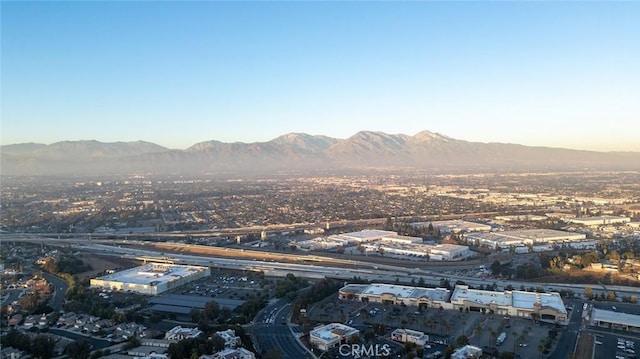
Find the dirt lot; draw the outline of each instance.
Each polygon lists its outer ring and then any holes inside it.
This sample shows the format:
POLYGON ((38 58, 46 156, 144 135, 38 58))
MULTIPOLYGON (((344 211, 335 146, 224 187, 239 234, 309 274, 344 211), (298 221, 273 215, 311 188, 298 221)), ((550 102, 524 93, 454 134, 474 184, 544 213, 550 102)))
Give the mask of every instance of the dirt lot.
POLYGON ((79 278, 95 278, 98 274, 110 269, 115 269, 119 270, 140 265, 139 261, 121 258, 113 256, 103 256, 90 253, 81 253, 81 259, 85 262, 89 263, 93 268, 93 270, 77 274, 79 278))

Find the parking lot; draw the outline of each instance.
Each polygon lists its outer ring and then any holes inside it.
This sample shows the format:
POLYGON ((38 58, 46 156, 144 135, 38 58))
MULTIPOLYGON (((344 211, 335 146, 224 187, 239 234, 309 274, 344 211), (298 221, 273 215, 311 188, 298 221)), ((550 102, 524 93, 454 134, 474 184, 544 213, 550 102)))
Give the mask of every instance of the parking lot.
POLYGON ((612 333, 610 334, 596 334, 595 345, 595 350, 594 357, 597 358, 625 359, 632 358, 639 358, 635 350, 638 340, 625 336, 617 335, 612 333))
POLYGON ((204 296, 213 298, 234 299, 243 300, 256 293, 266 293, 270 297, 274 294, 271 286, 272 280, 252 272, 230 271, 214 270, 209 277, 198 280, 183 286, 172 293, 177 294, 200 296, 204 296))
POLYGON ((448 344, 454 344, 457 338, 464 335, 469 338, 469 344, 481 347, 486 352, 514 352, 522 358, 540 357, 545 347, 539 345, 548 341, 550 331, 554 329, 553 325, 544 323, 538 324, 531 320, 522 318, 513 318, 476 312, 464 312, 434 308, 419 309, 415 307, 384 304, 341 301, 336 298, 328 298, 314 306, 308 314, 310 320, 322 323, 337 321, 361 330, 361 338, 365 337, 365 333, 384 326, 384 335, 378 332, 379 337, 389 338, 392 331, 398 328, 413 329, 429 335, 429 346, 424 348, 425 355, 439 351, 443 354, 448 344), (507 334, 503 343, 497 345, 496 340, 503 331, 507 334))

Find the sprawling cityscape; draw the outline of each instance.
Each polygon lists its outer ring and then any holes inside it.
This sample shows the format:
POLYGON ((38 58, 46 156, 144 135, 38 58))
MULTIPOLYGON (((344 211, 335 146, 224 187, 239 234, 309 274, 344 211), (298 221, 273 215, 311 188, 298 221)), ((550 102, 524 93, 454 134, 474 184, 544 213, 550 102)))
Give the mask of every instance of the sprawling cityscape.
POLYGON ((0 0, 0 359, 640 359, 640 246, 640 1, 218 1, 55 1, 0 0))
POLYGON ((631 171, 460 173, 448 174, 417 170, 343 174, 276 174, 252 177, 212 176, 199 178, 145 174, 75 178, 3 176, 2 184, 1 261, 2 277, 2 358, 40 357, 97 358, 395 358, 636 358, 634 344, 640 341, 640 245, 640 173, 631 171))

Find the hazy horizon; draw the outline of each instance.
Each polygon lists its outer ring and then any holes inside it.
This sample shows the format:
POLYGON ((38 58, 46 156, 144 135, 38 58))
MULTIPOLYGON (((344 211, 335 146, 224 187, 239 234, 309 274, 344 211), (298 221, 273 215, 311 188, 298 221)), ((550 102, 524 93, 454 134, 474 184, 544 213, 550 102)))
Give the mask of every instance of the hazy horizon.
POLYGON ((1 143, 5 145, 31 142, 48 144, 68 140, 95 140, 106 143, 144 140, 172 149, 183 149, 200 142, 215 140, 226 142, 265 142, 291 132, 345 139, 362 130, 412 135, 425 130, 472 142, 493 142, 595 151, 640 151, 640 126, 636 125, 640 111, 640 73, 636 64, 640 54, 640 2, 158 2, 2 2, 2 104, 1 143))
MULTIPOLYGON (((425 130, 410 134, 404 133, 387 133, 383 131, 367 130, 362 130, 343 138, 334 137, 321 134, 312 134, 301 132, 288 132, 267 140, 250 142, 244 141, 224 141, 217 139, 211 139, 193 143, 181 148, 167 146, 163 144, 144 139, 138 139, 125 141, 121 140, 109 141, 103 141, 94 138, 88 139, 65 139, 48 143, 31 141, 18 143, 0 144, 0 146, 7 146, 29 144, 40 144, 49 146, 56 143, 67 142, 72 142, 95 141, 106 144, 111 143, 120 143, 143 142, 150 143, 164 147, 170 150, 185 150, 194 145, 212 141, 219 141, 223 143, 239 143, 248 144, 269 142, 283 136, 294 133, 299 134, 299 133, 314 136, 320 136, 329 137, 340 140, 345 140, 360 132, 372 132, 385 133, 391 135, 404 135, 413 136, 421 132, 429 131, 456 140, 468 141, 466 139, 458 138, 454 138, 445 134, 433 132, 434 131, 425 130)), ((560 149, 579 150, 599 152, 640 152, 640 150, 594 150, 577 148, 573 148, 557 146, 551 146, 523 145, 530 147, 542 147, 556 149, 560 149)), ((469 141, 469 142, 490 144, 488 143, 496 143, 522 145, 521 143, 492 141, 488 142, 480 141, 469 141)))

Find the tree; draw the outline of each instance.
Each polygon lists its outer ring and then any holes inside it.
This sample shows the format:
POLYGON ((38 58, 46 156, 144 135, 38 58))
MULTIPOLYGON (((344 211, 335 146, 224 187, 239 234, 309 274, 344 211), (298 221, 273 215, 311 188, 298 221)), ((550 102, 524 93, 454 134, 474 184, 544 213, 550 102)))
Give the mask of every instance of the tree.
POLYGON ((211 320, 215 320, 218 316, 220 313, 220 309, 219 304, 215 301, 210 301, 205 304, 204 311, 204 317, 207 319, 211 320))
POLYGON ((90 356, 91 350, 91 346, 87 340, 82 339, 78 340, 72 342, 67 345, 64 351, 67 356, 72 359, 84 359, 90 356))
POLYGON ((456 346, 461 347, 466 345, 469 343, 469 339, 466 335, 462 335, 457 338, 456 339, 456 346))
POLYGON ((221 351, 224 350, 225 346, 225 341, 223 338, 216 334, 217 335, 213 335, 211 339, 212 339, 213 348, 217 351, 221 351))
POLYGON ((478 325, 475 329, 475 333, 474 333, 477 339, 477 345, 479 346, 481 345, 480 341, 481 335, 483 331, 483 327, 480 325, 478 325))
POLYGON ((47 359, 53 357, 55 346, 55 342, 53 338, 48 335, 43 335, 41 334, 34 338, 32 345, 31 351, 34 358, 47 359))
POLYGON ((540 342, 537 347, 538 351, 540 355, 541 358, 545 348, 546 344, 546 340, 545 339, 541 339, 540 342))
POLYGON ((592 299, 593 297, 593 289, 590 287, 585 287, 584 290, 584 294, 587 299, 592 299))
POLYGON ((491 265, 490 268, 493 274, 496 275, 500 274, 502 266, 501 265, 499 261, 495 260, 491 265))
POLYGON ((199 322, 202 318, 203 314, 202 310, 200 310, 196 308, 192 308, 190 312, 192 322, 199 322))

